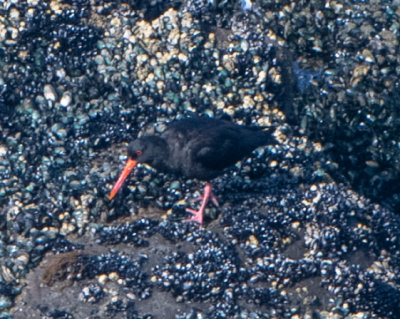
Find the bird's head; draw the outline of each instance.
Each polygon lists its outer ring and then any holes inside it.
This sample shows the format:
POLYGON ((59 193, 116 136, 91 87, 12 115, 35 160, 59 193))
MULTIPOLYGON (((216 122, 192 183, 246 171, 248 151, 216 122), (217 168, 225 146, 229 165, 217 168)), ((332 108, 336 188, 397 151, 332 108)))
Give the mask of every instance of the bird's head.
POLYGON ((165 140, 160 137, 151 135, 152 136, 145 136, 137 139, 130 143, 128 147, 128 153, 127 151, 128 158, 136 161, 139 163, 146 163, 152 166, 157 159, 165 157, 165 153, 167 149, 165 140))
POLYGON ((113 188, 108 198, 111 199, 115 196, 119 189, 122 185, 127 177, 133 169, 138 163, 146 163, 152 165, 158 160, 164 156, 167 148, 166 143, 162 138, 155 136, 144 136, 130 143, 128 147, 128 153, 127 151, 128 158, 124 168, 113 188))
MULTIPOLYGON (((143 142, 139 139, 130 143, 128 147, 127 153, 128 159, 136 160, 138 162, 142 162, 143 158, 143 152, 146 148, 146 147, 143 142)), ((145 154, 146 156, 146 151, 145 154)))

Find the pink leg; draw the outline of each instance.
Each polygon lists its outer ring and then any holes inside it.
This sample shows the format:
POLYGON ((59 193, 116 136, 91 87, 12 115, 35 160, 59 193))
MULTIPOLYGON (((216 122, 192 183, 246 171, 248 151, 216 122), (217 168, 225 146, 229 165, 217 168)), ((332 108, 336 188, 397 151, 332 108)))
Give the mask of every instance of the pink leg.
MULTIPOLYGON (((217 199, 211 190, 210 194, 210 198, 214 205, 218 207, 219 207, 219 204, 217 199)), ((199 202, 197 201, 202 201, 204 197, 202 196, 198 196, 193 199, 193 201, 199 202)))
POLYGON ((218 203, 215 197, 212 193, 212 187, 210 183, 207 183, 204 188, 204 193, 201 199, 202 199, 201 207, 198 211, 191 209, 186 209, 187 212, 192 214, 194 215, 190 218, 183 220, 186 222, 194 221, 201 225, 202 225, 204 212, 207 203, 210 197, 212 201, 218 205, 218 203))

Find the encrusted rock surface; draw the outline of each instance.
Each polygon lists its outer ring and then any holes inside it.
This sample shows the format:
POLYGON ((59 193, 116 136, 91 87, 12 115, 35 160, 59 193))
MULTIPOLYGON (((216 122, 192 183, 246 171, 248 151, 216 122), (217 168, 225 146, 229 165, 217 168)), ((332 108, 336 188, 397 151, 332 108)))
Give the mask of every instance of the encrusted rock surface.
POLYGON ((0 11, 0 318, 396 318, 400 317, 400 235, 398 211, 400 206, 400 154, 398 97, 399 87, 399 3, 395 1, 163 1, 35 0, 23 1, 3 0, 0 11), (106 197, 118 173, 127 142, 141 132, 163 131, 166 121, 195 114, 227 118, 238 123, 263 126, 275 125, 280 145, 261 148, 213 182, 222 208, 210 207, 204 228, 182 222, 185 208, 202 183, 161 174, 142 164, 113 202, 106 197))

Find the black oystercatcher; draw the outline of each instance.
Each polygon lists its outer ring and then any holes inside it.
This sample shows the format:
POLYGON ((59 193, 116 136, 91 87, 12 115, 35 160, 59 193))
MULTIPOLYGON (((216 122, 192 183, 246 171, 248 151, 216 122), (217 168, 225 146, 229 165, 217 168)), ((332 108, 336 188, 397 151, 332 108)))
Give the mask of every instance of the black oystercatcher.
MULTIPOLYGON (((122 172, 109 195, 109 199, 113 198, 133 168, 139 163, 146 163, 160 171, 186 177, 209 181, 222 173, 223 169, 229 167, 249 154, 256 148, 263 145, 277 143, 270 131, 265 131, 258 127, 249 127, 237 125, 227 121, 201 117, 172 121, 161 135, 150 135, 141 137, 130 143, 128 147, 128 160, 122 172)), ((193 216, 185 221, 194 221, 202 225, 205 206, 210 198, 216 206, 218 203, 212 192, 212 185, 208 181, 203 193, 201 206, 198 211, 187 209, 193 216)))

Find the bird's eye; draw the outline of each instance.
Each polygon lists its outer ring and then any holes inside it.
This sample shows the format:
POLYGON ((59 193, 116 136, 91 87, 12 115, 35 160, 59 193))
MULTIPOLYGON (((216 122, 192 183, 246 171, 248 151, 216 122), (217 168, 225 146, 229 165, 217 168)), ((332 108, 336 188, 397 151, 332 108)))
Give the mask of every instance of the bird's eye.
POLYGON ((138 156, 142 155, 142 151, 141 150, 137 150, 136 153, 137 157, 138 156))

